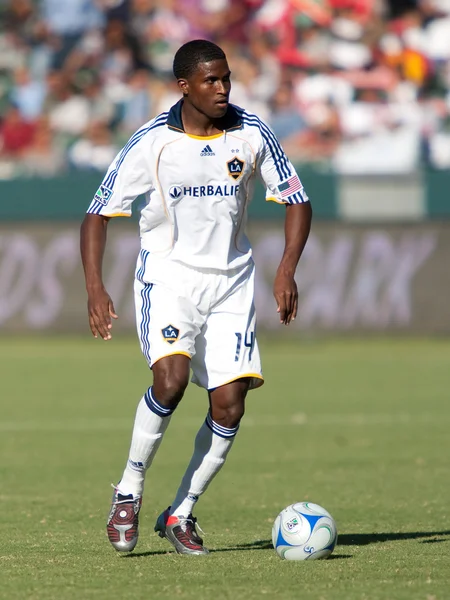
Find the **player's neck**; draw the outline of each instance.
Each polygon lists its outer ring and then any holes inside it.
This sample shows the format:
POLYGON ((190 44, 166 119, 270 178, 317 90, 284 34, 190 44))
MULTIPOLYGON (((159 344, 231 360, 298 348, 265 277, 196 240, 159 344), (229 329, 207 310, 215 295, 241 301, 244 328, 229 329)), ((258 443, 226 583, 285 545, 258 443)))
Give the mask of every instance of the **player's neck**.
POLYGON ((213 120, 199 111, 193 106, 185 101, 182 107, 181 114, 183 123, 184 131, 188 134, 202 137, 206 137, 214 135, 223 131, 220 125, 220 120, 213 120))

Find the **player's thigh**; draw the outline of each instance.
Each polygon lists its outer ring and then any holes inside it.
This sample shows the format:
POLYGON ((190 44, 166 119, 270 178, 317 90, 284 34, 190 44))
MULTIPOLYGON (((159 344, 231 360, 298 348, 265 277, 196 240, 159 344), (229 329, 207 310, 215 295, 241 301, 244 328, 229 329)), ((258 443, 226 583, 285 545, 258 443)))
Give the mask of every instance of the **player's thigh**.
POLYGON ((196 354, 192 362, 192 367, 194 374, 193 381, 208 389, 215 388, 240 378, 245 377, 250 378, 250 388, 257 387, 262 384, 261 362, 256 337, 256 318, 253 297, 253 280, 251 276, 246 282, 233 290, 208 317, 206 323, 196 341, 196 354))
POLYGON ((183 354, 191 358, 195 351, 195 339, 200 332, 201 320, 193 305, 188 300, 167 287, 162 283, 145 283, 137 279, 134 284, 137 332, 142 351, 150 367, 158 361, 165 357, 178 354, 183 354))

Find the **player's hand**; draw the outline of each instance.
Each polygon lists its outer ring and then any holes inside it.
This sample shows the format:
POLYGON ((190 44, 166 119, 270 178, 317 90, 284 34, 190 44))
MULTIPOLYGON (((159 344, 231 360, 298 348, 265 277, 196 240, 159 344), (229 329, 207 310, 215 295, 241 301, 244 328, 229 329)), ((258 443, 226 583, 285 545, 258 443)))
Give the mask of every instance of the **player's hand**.
POLYGON ((278 271, 275 278, 274 285, 274 294, 277 304, 277 312, 280 314, 280 323, 287 325, 296 317, 298 304, 298 292, 296 283, 294 277, 282 271, 278 271))
POLYGON ((117 319, 118 315, 116 314, 112 300, 104 288, 99 289, 88 293, 88 308, 89 322, 92 333, 95 338, 101 337, 106 341, 111 339, 112 319, 117 319))

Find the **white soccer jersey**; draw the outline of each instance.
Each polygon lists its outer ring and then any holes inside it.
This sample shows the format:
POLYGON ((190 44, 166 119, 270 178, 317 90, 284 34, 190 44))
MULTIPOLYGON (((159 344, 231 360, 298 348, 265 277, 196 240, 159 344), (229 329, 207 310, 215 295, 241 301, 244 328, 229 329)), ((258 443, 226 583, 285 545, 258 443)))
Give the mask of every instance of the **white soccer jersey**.
POLYGON ((309 201, 298 176, 270 128, 256 116, 230 103, 224 122, 224 132, 213 136, 199 137, 184 133, 181 115, 182 99, 167 113, 163 113, 140 128, 113 161, 87 212, 111 217, 131 215, 132 202, 139 196, 144 195, 145 205, 141 211, 140 223, 141 247, 152 255, 162 256, 195 268, 226 270, 238 268, 248 263, 251 258, 251 248, 244 231, 248 204, 252 196, 255 175, 259 174, 266 186, 266 198, 286 205, 309 201))

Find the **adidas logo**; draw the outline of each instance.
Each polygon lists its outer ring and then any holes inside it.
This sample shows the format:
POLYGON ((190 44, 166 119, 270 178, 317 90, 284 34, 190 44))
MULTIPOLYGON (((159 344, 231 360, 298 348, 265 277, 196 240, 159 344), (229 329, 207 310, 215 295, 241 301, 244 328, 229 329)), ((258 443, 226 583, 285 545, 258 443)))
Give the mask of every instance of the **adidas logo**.
POLYGON ((201 151, 200 156, 215 156, 215 154, 210 146, 211 145, 208 145, 201 151))

